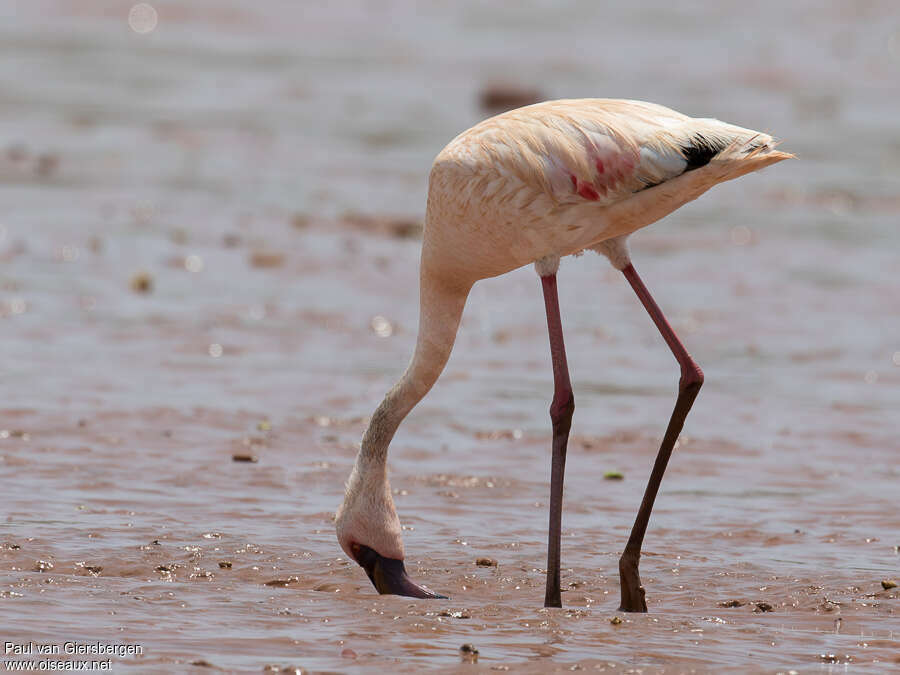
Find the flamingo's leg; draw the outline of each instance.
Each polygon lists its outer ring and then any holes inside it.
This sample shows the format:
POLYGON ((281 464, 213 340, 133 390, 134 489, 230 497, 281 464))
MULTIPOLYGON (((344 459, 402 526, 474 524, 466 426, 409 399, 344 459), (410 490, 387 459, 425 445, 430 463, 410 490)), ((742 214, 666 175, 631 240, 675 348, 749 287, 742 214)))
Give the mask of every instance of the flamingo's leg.
POLYGON ((688 414, 704 380, 703 372, 686 350, 630 262, 622 271, 649 314, 680 365, 681 373, 676 404, 667 428, 627 544, 619 562, 621 589, 621 611, 646 612, 645 592, 641 585, 638 569, 640 554, 649 519, 668 460, 688 414))
POLYGON ((564 472, 568 438, 574 409, 574 397, 569 377, 562 331, 555 274, 541 277, 547 318, 554 379, 554 395, 550 409, 553 431, 552 450, 548 556, 545 607, 561 607, 560 584, 560 544, 564 472))

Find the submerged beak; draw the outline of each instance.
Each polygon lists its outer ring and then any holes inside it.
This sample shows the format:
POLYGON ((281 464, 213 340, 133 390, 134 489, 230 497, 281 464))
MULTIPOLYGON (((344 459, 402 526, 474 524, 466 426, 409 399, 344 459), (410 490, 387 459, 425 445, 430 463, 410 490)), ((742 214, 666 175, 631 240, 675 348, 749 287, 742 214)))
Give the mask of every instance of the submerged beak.
POLYGON ((443 596, 413 582, 406 573, 403 561, 382 556, 369 547, 361 545, 354 545, 353 550, 356 561, 365 571, 379 594, 390 594, 417 598, 440 599, 447 599, 447 596, 443 596))

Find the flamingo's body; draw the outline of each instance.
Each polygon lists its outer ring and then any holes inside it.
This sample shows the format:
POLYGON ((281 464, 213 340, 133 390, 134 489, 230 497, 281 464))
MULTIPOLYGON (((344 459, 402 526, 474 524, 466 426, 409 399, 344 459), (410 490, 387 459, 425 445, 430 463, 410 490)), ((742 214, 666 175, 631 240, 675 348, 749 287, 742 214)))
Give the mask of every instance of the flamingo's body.
MULTIPOLYGON (((408 580, 403 569, 403 544, 386 474, 387 447, 401 421, 433 385, 449 357, 468 292, 475 282, 534 262, 544 285, 556 389, 551 414, 555 427, 547 604, 559 604, 559 527, 565 447, 574 404, 569 383, 556 295, 556 274, 560 257, 591 248, 607 256, 632 284, 682 366, 682 384, 670 430, 677 436, 703 375, 681 346, 631 265, 626 236, 670 213, 715 185, 791 157, 775 149, 771 136, 710 119, 693 119, 662 106, 637 101, 586 99, 547 102, 514 110, 482 122, 454 139, 437 157, 431 170, 420 274, 420 326, 415 354, 405 374, 375 412, 368 428, 337 519, 338 538, 344 550, 365 568, 379 592, 434 597, 408 580)), ((633 553, 623 573, 623 609, 642 609, 643 595, 637 576, 637 558, 643 533, 658 483, 654 476, 643 506, 629 544, 633 553)), ((659 479, 671 449, 665 440, 659 456, 664 456, 659 479)))

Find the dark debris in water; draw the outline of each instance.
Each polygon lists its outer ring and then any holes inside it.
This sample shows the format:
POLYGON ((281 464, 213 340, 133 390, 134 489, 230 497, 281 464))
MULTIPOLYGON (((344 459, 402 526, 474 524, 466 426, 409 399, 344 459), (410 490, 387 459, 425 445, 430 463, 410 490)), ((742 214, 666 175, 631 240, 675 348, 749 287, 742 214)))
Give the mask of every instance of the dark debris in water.
POLYGON ((489 113, 498 113, 539 102, 545 98, 541 92, 534 88, 520 86, 509 83, 489 83, 483 87, 479 93, 479 104, 482 110, 489 113))
POLYGON ((279 251, 265 250, 259 250, 251 252, 249 260, 251 266, 257 268, 275 268, 283 266, 285 261, 285 255, 279 251))
POLYGON ((139 272, 132 277, 130 284, 131 289, 136 293, 145 294, 150 293, 153 289, 154 284, 152 276, 148 273, 144 272, 139 272))
POLYGON ((462 645, 459 649, 460 654, 463 662, 471 663, 475 663, 478 661, 479 651, 474 645, 467 643, 462 645))
POLYGON ((233 462, 250 463, 256 463, 259 461, 257 456, 252 454, 239 453, 237 454, 233 454, 232 457, 233 462))
POLYGON ((268 581, 264 582, 264 585, 271 587, 286 587, 292 584, 300 583, 299 577, 295 576, 290 576, 283 579, 275 579, 268 581))
POLYGON ((761 613, 770 612, 774 611, 773 607, 771 604, 764 602, 756 602, 754 612, 761 613))
POLYGON ((397 239, 420 239, 424 228, 420 221, 402 217, 379 216, 357 213, 348 213, 342 218, 343 224, 371 233, 386 236, 397 239))
POLYGON ((480 557, 476 559, 475 564, 480 567, 494 567, 498 566, 498 562, 494 559, 486 557, 480 557))
POLYGON ((741 607, 744 603, 738 600, 729 600, 718 603, 719 607, 731 608, 741 607))

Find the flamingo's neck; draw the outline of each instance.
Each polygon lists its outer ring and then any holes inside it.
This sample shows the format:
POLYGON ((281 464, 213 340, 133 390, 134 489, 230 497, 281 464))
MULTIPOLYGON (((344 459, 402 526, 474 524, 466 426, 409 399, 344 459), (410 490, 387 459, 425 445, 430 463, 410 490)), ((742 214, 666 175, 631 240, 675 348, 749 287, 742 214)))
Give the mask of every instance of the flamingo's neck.
POLYGON ((402 378, 387 394, 372 416, 347 485, 345 498, 336 518, 338 537, 344 550, 352 556, 352 544, 365 545, 384 556, 402 560, 403 552, 400 524, 393 503, 386 467, 388 447, 401 422, 430 389, 442 371, 449 357, 470 286, 438 283, 427 271, 427 266, 423 263, 420 287, 420 313, 419 332, 414 356, 402 378))
POLYGON ((399 425, 416 404, 427 394, 441 373, 450 355, 468 293, 469 287, 458 287, 443 283, 431 276, 423 264, 420 282, 420 307, 419 330, 414 355, 403 376, 387 394, 374 413, 363 438, 358 466, 373 471, 385 465, 388 447, 399 425))
POLYGON ((363 437, 357 464, 358 469, 367 473, 374 472, 383 474, 385 470, 388 447, 400 423, 419 400, 413 393, 408 384, 408 372, 388 393, 373 414, 368 427, 363 437))

